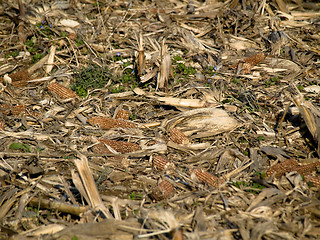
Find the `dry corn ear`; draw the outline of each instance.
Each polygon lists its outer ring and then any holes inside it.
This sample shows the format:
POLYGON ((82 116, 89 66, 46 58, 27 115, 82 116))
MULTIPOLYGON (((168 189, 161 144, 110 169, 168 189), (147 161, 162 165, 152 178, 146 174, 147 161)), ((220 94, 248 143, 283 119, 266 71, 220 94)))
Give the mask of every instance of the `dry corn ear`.
POLYGON ((89 119, 88 120, 89 124, 94 125, 98 124, 100 128, 103 129, 120 128, 135 128, 136 126, 134 123, 127 121, 116 119, 105 117, 93 117, 89 119))
POLYGON ((0 120, 0 128, 1 130, 5 130, 5 120, 0 120))
POLYGON ((259 63, 265 59, 265 54, 263 53, 259 53, 252 56, 239 61, 239 62, 234 65, 233 68, 236 68, 234 69, 241 67, 242 73, 245 74, 249 74, 251 71, 252 67, 259 63))
POLYGON ((249 63, 243 63, 242 68, 242 74, 250 74, 251 73, 252 65, 249 63))
POLYGON ((53 94, 57 96, 62 99, 66 99, 75 98, 77 96, 76 92, 72 91, 72 90, 65 87, 58 83, 54 82, 53 82, 48 85, 48 91, 53 94))
POLYGON ((288 172, 293 171, 293 169, 298 167, 298 163, 296 160, 292 159, 289 159, 275 165, 271 167, 266 171, 267 176, 273 176, 277 178, 281 177, 283 175, 288 172))
POLYGON ((25 105, 18 105, 14 106, 11 110, 11 114, 14 116, 17 116, 22 115, 26 113, 26 109, 25 105))
POLYGON ((167 198, 172 194, 173 194, 175 189, 173 185, 169 182, 165 180, 162 180, 152 192, 151 194, 151 198, 157 201, 159 201, 167 198))
POLYGON ((310 183, 310 185, 318 188, 320 187, 320 177, 316 176, 312 176, 308 175, 310 176, 304 176, 304 181, 308 183, 310 183))
POLYGON ((219 179, 215 176, 204 170, 200 169, 191 169, 189 172, 191 179, 192 179, 198 182, 210 185, 211 186, 216 188, 217 186, 218 188, 219 179))
POLYGON ((303 175, 307 175, 313 172, 314 171, 316 171, 320 166, 320 161, 316 162, 304 165, 298 166, 292 169, 294 170, 291 171, 296 171, 300 174, 303 175))
POLYGON ((100 143, 96 145, 92 148, 95 153, 103 154, 107 154, 112 153, 108 148, 108 147, 104 145, 107 145, 113 149, 117 152, 122 153, 127 153, 136 151, 141 150, 140 146, 138 144, 129 142, 122 141, 108 140, 103 139, 99 139, 100 143))
POLYGON ((153 168, 158 171, 163 171, 169 168, 175 168, 175 165, 171 162, 168 161, 166 157, 158 155, 153 157, 153 168))
POLYGON ((4 114, 5 115, 9 115, 11 111, 11 106, 7 104, 1 104, 0 107, 0 113, 4 114))
POLYGON ((130 115, 129 111, 125 111, 127 110, 120 109, 117 113, 115 117, 117 119, 129 120, 130 115))
POLYGON ((28 72, 29 71, 20 71, 9 75, 12 81, 11 84, 16 87, 21 87, 26 86, 29 80, 30 80, 30 76, 28 72))
POLYGON ((259 63, 265 59, 265 57, 264 53, 259 53, 257 54, 256 54, 252 56, 245 59, 244 60, 245 63, 249 63, 252 66, 254 66, 259 63))
POLYGON ((190 141, 189 140, 184 133, 180 130, 176 128, 171 128, 169 132, 169 134, 170 140, 178 144, 190 144, 190 141))

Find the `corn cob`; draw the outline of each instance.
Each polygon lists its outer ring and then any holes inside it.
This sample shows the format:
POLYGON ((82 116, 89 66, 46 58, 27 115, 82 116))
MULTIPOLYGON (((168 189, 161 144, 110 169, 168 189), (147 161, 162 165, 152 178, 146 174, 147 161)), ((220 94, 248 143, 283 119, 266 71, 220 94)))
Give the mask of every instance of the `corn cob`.
POLYGON ((158 155, 159 156, 154 156, 153 159, 153 168, 158 171, 163 171, 169 168, 175 168, 175 165, 171 162, 168 161, 166 157, 158 155))
POLYGON ((89 119, 88 120, 89 124, 94 125, 98 124, 100 128, 105 130, 113 128, 135 128, 136 126, 134 123, 127 121, 110 118, 104 117, 93 117, 89 119))
POLYGON ((65 87, 58 83, 54 82, 53 82, 48 85, 48 91, 53 94, 57 96, 62 99, 66 99, 75 98, 77 96, 76 92, 72 91, 72 90, 65 87))
POLYGON ((11 106, 7 104, 1 104, 0 107, 0 113, 4 114, 5 115, 9 115, 11 111, 11 106))
POLYGON ((307 175, 313 172, 314 171, 316 171, 320 166, 320 161, 312 163, 304 165, 303 165, 293 168, 293 171, 297 171, 299 174, 303 175, 307 175))
POLYGON ((304 181, 308 183, 310 183, 315 187, 319 188, 320 186, 320 177, 316 176, 312 176, 308 175, 310 176, 304 176, 304 181))
POLYGON ((293 171, 294 168, 298 167, 298 163, 296 160, 292 159, 289 159, 277 164, 276 164, 268 169, 266 173, 268 177, 269 176, 273 176, 277 178, 281 177, 283 175, 288 172, 293 171))
POLYGON ((117 113, 115 117, 117 119, 129 120, 130 113, 128 111, 121 109, 117 112, 117 113))
POLYGON ((96 145, 92 148, 95 153, 102 154, 106 154, 113 153, 104 145, 108 145, 109 146, 116 151, 120 153, 127 153, 137 151, 141 149, 139 145, 135 143, 132 143, 123 141, 107 140, 103 139, 99 139, 100 143, 96 145))
POLYGON ((169 182, 165 180, 162 180, 152 192, 151 194, 151 198, 157 201, 159 201, 167 198, 173 193, 175 189, 173 185, 169 182))
POLYGON ((191 169, 189 172, 191 179, 195 180, 201 183, 207 184, 213 187, 218 187, 219 179, 213 175, 206 171, 201 169, 191 169))
POLYGON ((11 110, 11 114, 14 116, 18 116, 26 113, 26 109, 25 105, 18 105, 14 106, 11 110))
POLYGON ((1 130, 5 130, 5 120, 0 120, 0 128, 1 130))
POLYGON ((30 80, 30 76, 28 72, 29 71, 20 71, 9 75, 12 80, 11 84, 16 87, 21 87, 26 86, 29 80, 30 80))
POLYGON ((170 140, 178 144, 190 144, 190 141, 189 140, 184 133, 180 130, 176 128, 171 128, 169 132, 169 134, 170 140))

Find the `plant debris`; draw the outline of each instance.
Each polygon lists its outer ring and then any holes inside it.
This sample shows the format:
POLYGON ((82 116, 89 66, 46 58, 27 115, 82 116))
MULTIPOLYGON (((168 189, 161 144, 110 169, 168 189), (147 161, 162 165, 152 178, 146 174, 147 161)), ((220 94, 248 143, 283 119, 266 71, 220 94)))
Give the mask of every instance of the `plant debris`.
POLYGON ((0 239, 7 239, 228 239, 320 239, 320 210, 319 199, 320 177, 320 97, 319 5, 318 1, 222 1, 207 0, 203 1, 94 1, 90 0, 64 1, 16 0, 3 2, 0 7, 1 31, 0 72, 0 239))

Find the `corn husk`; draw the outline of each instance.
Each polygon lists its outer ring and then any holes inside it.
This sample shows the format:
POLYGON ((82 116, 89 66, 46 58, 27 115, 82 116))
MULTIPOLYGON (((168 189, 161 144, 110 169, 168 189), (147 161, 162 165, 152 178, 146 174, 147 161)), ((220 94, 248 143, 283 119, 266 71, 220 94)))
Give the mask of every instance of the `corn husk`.
POLYGON ((197 138, 213 136, 221 133, 230 131, 236 128, 240 125, 237 120, 229 116, 227 112, 221 109, 215 108, 202 108, 198 109, 186 111, 170 119, 164 121, 162 125, 164 127, 167 129, 176 128, 180 130, 188 137, 193 138, 197 138))
POLYGON ((163 41, 161 49, 161 59, 160 72, 159 77, 157 83, 157 88, 161 90, 164 89, 166 89, 168 85, 168 81, 171 70, 171 57, 169 53, 166 45, 165 46, 163 41))

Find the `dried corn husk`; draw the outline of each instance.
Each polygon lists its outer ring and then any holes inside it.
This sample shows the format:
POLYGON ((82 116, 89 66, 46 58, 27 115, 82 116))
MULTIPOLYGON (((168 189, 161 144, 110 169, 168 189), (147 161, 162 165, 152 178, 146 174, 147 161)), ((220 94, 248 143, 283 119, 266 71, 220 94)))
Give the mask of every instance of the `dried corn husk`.
POLYGON ((54 46, 51 46, 50 51, 48 58, 47 64, 45 68, 46 73, 50 73, 52 70, 54 66, 53 63, 54 63, 54 59, 56 51, 56 46, 52 45, 54 46))
POLYGON ((78 151, 78 157, 81 159, 75 159, 74 162, 78 170, 81 181, 81 184, 79 181, 78 183, 85 192, 85 194, 89 200, 89 204, 94 208, 101 211, 107 219, 108 218, 113 218, 111 214, 107 208, 104 205, 102 201, 97 188, 93 177, 88 165, 88 161, 86 157, 78 151))
POLYGON ((176 128, 182 131, 187 137, 194 138, 198 138, 212 136, 225 132, 230 131, 238 127, 239 125, 238 121, 233 118, 229 116, 227 112, 221 109, 213 108, 202 108, 183 112, 168 120, 165 120, 161 125, 167 129, 176 128))
POLYGON ((161 54, 161 59, 160 72, 159 77, 157 83, 157 88, 160 89, 166 89, 168 85, 169 73, 170 75, 171 69, 171 58, 169 52, 168 54, 167 46, 162 43, 161 54))
POLYGON ((294 91, 299 94, 297 94, 293 96, 293 100, 295 104, 299 109, 300 113, 308 128, 314 139, 318 144, 318 154, 320 154, 320 111, 310 102, 305 100, 303 96, 299 93, 298 89, 294 86, 294 91))
POLYGON ((147 93, 143 90, 139 88, 135 88, 133 91, 138 95, 142 95, 156 100, 164 103, 165 104, 177 107, 190 108, 201 108, 205 107, 208 103, 205 101, 198 99, 187 99, 171 97, 160 97, 147 93))

